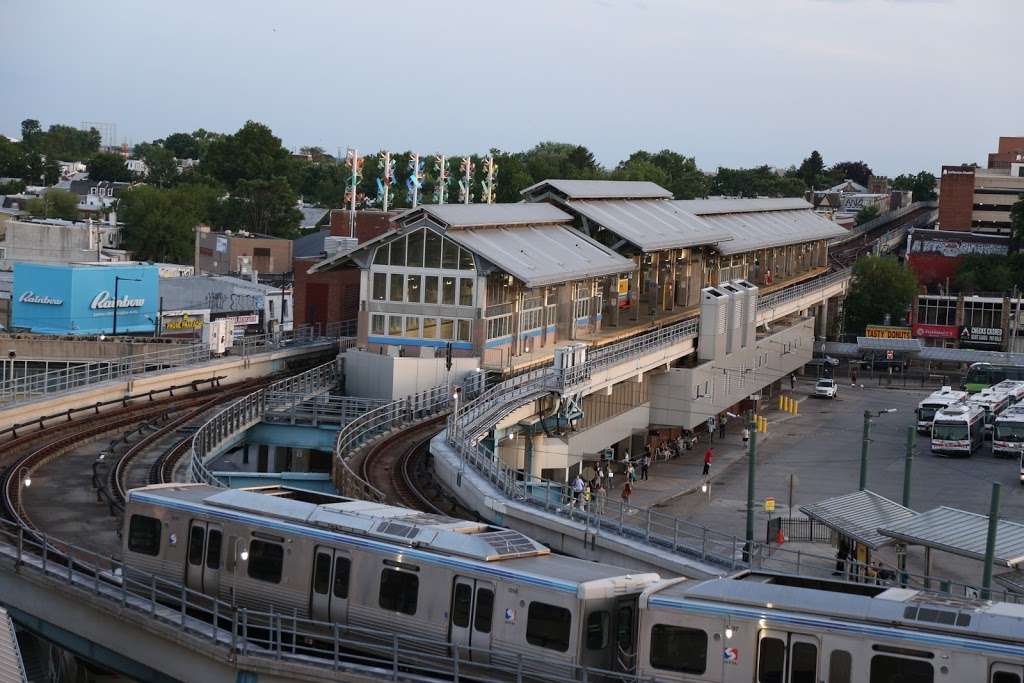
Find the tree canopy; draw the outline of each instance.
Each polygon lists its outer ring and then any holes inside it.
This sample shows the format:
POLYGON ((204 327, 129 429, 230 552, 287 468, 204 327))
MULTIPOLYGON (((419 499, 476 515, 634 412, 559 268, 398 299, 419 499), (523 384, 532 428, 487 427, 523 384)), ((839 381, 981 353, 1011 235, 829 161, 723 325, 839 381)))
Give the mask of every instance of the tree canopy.
POLYGON ((38 120, 26 119, 21 123, 22 142, 27 149, 54 160, 70 161, 87 159, 100 150, 101 134, 95 127, 85 130, 62 124, 53 124, 44 132, 38 120))
POLYGON ((917 292, 918 285, 914 273, 892 256, 866 256, 857 260, 853 267, 852 278, 845 304, 845 331, 850 334, 862 335, 867 324, 883 324, 888 313, 893 324, 899 324, 907 319, 909 309, 917 292))
POLYGON ((936 188, 937 180, 934 175, 926 171, 921 171, 915 175, 909 174, 902 174, 893 179, 892 185, 894 189, 905 191, 911 191, 913 201, 931 201, 937 198, 936 188))
POLYGON ((710 183, 706 175, 697 167, 695 159, 664 148, 655 154, 641 150, 633 153, 629 158, 619 164, 610 176, 614 179, 631 180, 646 180, 654 182, 671 191, 675 199, 691 199, 706 196, 710 188, 710 183))
POLYGON ((877 204, 870 204, 859 209, 855 217, 856 225, 860 226, 876 218, 880 215, 880 210, 877 204))
POLYGON ((127 168, 125 160, 121 154, 108 152, 98 152, 86 162, 90 180, 120 182, 131 182, 134 178, 132 172, 127 168))
POLYGON ((851 180, 865 187, 867 187, 873 174, 872 169, 863 161, 845 161, 834 164, 829 170, 829 185, 832 186, 840 183, 847 179, 851 180))
POLYGON ((201 162, 200 170, 224 185, 229 191, 233 191, 241 180, 269 180, 276 177, 286 178, 289 174, 290 154, 282 145, 280 139, 273 135, 270 128, 260 123, 248 121, 240 130, 233 134, 215 138, 210 142, 206 153, 201 162))
POLYGON ((750 197, 764 196, 769 197, 802 197, 806 188, 803 181, 798 177, 787 173, 781 175, 767 165, 747 169, 741 168, 736 169, 720 167, 711 182, 711 194, 750 197))
POLYGON ((219 204, 214 214, 214 223, 217 227, 236 230, 247 230, 252 232, 286 238, 296 237, 302 214, 296 207, 297 197, 284 177, 275 177, 270 179, 240 180, 231 196, 219 204))
POLYGON ((79 200, 78 196, 68 191, 59 189, 51 189, 38 197, 35 197, 29 200, 26 208, 33 217, 56 218, 75 220, 78 216, 78 208, 79 200))
POLYGON ((119 203, 119 214, 125 225, 123 233, 125 245, 139 259, 165 262, 188 263, 193 261, 194 231, 199 223, 208 222, 216 207, 218 196, 216 189, 200 184, 182 184, 173 188, 166 189, 145 185, 137 186, 123 193, 119 203))
POLYGON ((1011 232, 1010 244, 1013 251, 1018 252, 1024 244, 1024 195, 1021 195, 1019 199, 1012 205, 1010 210, 1011 232))

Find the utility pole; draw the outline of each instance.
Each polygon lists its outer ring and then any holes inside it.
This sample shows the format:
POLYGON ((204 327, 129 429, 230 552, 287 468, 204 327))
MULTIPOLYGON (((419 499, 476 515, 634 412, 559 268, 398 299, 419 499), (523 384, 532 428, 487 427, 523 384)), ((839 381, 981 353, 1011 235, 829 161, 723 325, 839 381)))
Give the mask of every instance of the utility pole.
POLYGON ((907 427, 907 438, 905 460, 902 503, 903 507, 910 508, 911 504, 911 484, 912 466, 916 441, 916 427, 912 425, 907 427))
POLYGON ((748 411, 748 427, 750 434, 748 449, 748 467, 747 500, 744 560, 750 562, 752 558, 754 531, 754 524, 756 463, 756 451, 757 431, 753 416, 753 411, 748 411))
POLYGON ((992 487, 985 556, 983 573, 981 598, 986 600, 990 598, 990 592, 998 527, 1000 502, 1001 484, 993 482, 992 487))
POLYGON ((117 332, 117 320, 119 304, 118 296, 119 292, 119 282, 123 280, 125 281, 140 282, 141 280, 137 278, 128 278, 119 276, 115 276, 114 306, 113 313, 112 336, 116 336, 117 332))
POLYGON ((868 452, 870 440, 870 427, 872 418, 876 417, 889 413, 895 413, 897 409, 885 409, 873 413, 871 410, 865 410, 863 416, 864 420, 862 442, 859 483, 859 490, 862 491, 866 490, 867 478, 868 452))

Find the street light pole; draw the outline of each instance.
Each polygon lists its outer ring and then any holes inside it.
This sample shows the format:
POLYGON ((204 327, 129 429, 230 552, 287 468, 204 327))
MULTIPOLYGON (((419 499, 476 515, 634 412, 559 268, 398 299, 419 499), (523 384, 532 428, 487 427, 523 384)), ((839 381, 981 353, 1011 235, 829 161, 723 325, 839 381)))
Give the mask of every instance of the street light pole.
POLYGON ((992 487, 984 563, 981 598, 985 600, 989 600, 991 585, 999 517, 1001 484, 993 482, 992 487))
POLYGON ((905 461, 903 489, 902 505, 908 509, 911 505, 911 481, 913 460, 916 443, 916 427, 912 425, 907 427, 907 437, 905 461))
POLYGON ((749 439, 748 454, 747 511, 746 509, 745 560, 750 563, 753 548, 754 530, 754 508, 756 491, 755 487, 756 465, 756 450, 757 430, 753 418, 753 411, 749 411, 748 418, 749 439))
POLYGON ((865 410, 863 415, 864 419, 860 467, 859 486, 860 491, 866 490, 867 478, 868 453, 870 438, 870 431, 871 419, 887 413, 894 413, 898 410, 894 408, 879 411, 874 413, 869 410, 865 410))
POLYGON ((117 319, 119 304, 118 295, 119 297, 119 282, 122 280, 136 282, 140 282, 141 280, 137 278, 128 278, 115 275, 114 307, 113 312, 112 336, 116 336, 117 332, 117 319))

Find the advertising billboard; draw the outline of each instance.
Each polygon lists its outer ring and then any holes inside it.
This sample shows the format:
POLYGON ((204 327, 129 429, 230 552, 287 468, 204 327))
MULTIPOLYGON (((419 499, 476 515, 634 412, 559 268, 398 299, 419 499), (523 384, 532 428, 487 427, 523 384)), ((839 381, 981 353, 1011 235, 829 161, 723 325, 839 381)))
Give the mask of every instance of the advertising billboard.
POLYGON ((867 325, 865 332, 865 336, 870 338, 891 339, 911 339, 911 328, 907 327, 903 327, 876 325, 867 325))
POLYGON ((115 306, 117 334, 153 332, 159 303, 159 268, 150 265, 56 265, 33 263, 16 263, 14 269, 14 284, 12 298, 12 326, 43 334, 92 335, 113 333, 115 306))

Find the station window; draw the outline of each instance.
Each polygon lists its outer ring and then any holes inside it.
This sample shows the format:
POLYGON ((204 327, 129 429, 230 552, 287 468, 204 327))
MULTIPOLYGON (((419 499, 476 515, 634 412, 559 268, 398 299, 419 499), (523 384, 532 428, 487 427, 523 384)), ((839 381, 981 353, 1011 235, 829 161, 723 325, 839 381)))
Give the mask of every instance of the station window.
POLYGON ((459 278, 459 305, 464 306, 471 306, 473 303, 473 280, 469 278, 459 278))
POLYGON ((382 301, 386 300, 387 280, 387 274, 383 273, 374 273, 373 277, 372 298, 377 301, 382 301))
POLYGON ((374 265, 387 265, 389 261, 389 245, 384 245, 377 248, 374 259, 374 265))
POLYGON ((849 652, 842 650, 835 650, 830 653, 829 666, 829 679, 830 683, 850 683, 852 676, 852 658, 849 652))
POLYGON ((473 253, 465 249, 461 249, 459 259, 459 268, 462 270, 474 270, 474 259, 472 254, 473 253))
POLYGON ((526 634, 526 639, 529 644, 544 648, 563 652, 568 650, 571 630, 571 613, 568 609, 561 607, 539 602, 531 602, 528 611, 526 634))
POLYGON ((928 662, 885 655, 876 655, 871 659, 869 683, 888 683, 892 681, 900 681, 906 683, 932 683, 934 679, 934 673, 932 665, 928 662))
POLYGON ((428 229, 425 233, 425 248, 424 267, 429 268, 440 268, 441 264, 442 236, 428 229))
POLYGON ((403 275, 392 273, 390 276, 389 301, 400 302, 403 300, 403 275))
POLYGON ((442 277, 442 304, 449 305, 455 305, 456 301, 456 278, 452 277, 442 277))
POLYGON ((129 538, 128 547, 131 552, 153 556, 160 555, 160 550, 162 523, 157 518, 136 514, 131 517, 129 525, 129 538))
POLYGON ((663 624, 657 624, 652 627, 650 665, 658 669, 701 675, 706 671, 708 638, 706 631, 663 624))
POLYGON ((471 341, 470 320, 461 319, 457 321, 458 325, 458 341, 471 341))
POLYGON ((459 258, 458 259, 459 247, 449 240, 444 240, 442 263, 442 268, 453 270, 458 268, 459 258))
POLYGON ((408 235, 407 252, 407 265, 410 267, 423 267, 424 239, 424 230, 419 230, 408 235))
POLYGON ((594 611, 588 617, 586 627, 586 648, 589 650, 600 650, 608 647, 609 633, 610 615, 608 611, 594 611))
POLYGON ((443 340, 454 340, 454 319, 441 319, 439 338, 443 340))
POLYGON ((429 304, 437 304, 438 300, 439 280, 438 276, 425 276, 424 281, 424 297, 423 302, 429 304))
POLYGON ((371 318, 371 334, 384 335, 386 331, 386 316, 382 314, 373 314, 371 318))
POLYGON ((490 589, 481 587, 477 589, 476 600, 476 607, 474 623, 474 630, 480 633, 490 633, 492 624, 493 609, 494 601, 494 592, 490 589))
POLYGON ((421 275, 407 275, 407 299, 409 303, 420 303, 421 299, 421 275))
POLYGON ((403 328, 402 316, 397 316, 393 315, 388 317, 388 336, 401 336, 403 328))
POLYGON ((438 328, 436 318, 427 317, 423 319, 423 325, 422 338, 429 339, 433 339, 437 338, 438 328))
POLYGON ((254 540, 250 542, 247 574, 251 578, 270 583, 279 583, 282 576, 284 551, 282 545, 258 540, 254 540))
POLYGON ((416 316, 406 316, 405 321, 405 330, 404 337, 417 338, 420 336, 420 319, 416 316))
POLYGON ((390 265, 405 266, 405 237, 394 240, 390 243, 390 265))
POLYGON ((383 609, 411 615, 415 614, 417 608, 418 594, 418 576, 414 573, 392 569, 384 569, 381 574, 379 598, 379 606, 383 609))

